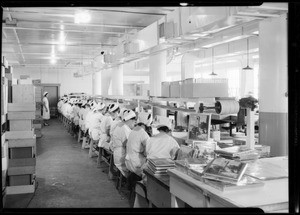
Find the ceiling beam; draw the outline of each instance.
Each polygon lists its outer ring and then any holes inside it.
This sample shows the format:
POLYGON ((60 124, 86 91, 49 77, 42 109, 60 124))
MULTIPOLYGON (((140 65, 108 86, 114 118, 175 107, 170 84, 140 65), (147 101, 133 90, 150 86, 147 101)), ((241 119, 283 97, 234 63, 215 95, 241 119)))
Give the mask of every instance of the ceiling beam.
MULTIPOLYGON (((5 54, 16 54, 31 55, 49 55, 52 53, 33 53, 35 52, 29 53, 13 52, 9 52, 1 51, 5 54)), ((94 57, 94 55, 89 54, 73 53, 56 53, 57 56, 65 56, 63 55, 70 56, 77 56, 75 55, 83 56, 87 56, 94 57)))
MULTIPOLYGON (((43 46, 43 45, 45 46, 50 45, 48 46, 56 45, 60 45, 62 44, 54 43, 28 43, 24 42, 20 43, 8 42, 4 42, 1 44, 8 45, 15 45, 28 46, 32 46, 34 45, 39 46, 43 46)), ((103 47, 107 46, 108 47, 113 47, 119 45, 117 44, 100 44, 102 43, 94 44, 82 44, 78 43, 80 44, 63 44, 66 46, 74 46, 83 47, 87 46, 87 47, 91 46, 95 47, 96 46, 103 47)))
POLYGON ((12 29, 25 30, 42 31, 51 31, 58 32, 62 31, 67 32, 87 33, 100 34, 113 34, 117 35, 128 34, 132 34, 134 33, 117 32, 110 32, 98 31, 80 30, 64 30, 58 29, 40 28, 23 27, 17 26, 9 26, 5 25, 1 28, 6 29, 12 29))
MULTIPOLYGON (((147 27, 147 26, 128 25, 124 25, 106 24, 100 24, 90 23, 86 23, 85 22, 84 27, 99 27, 116 28, 133 29, 141 29, 147 27)), ((60 22, 42 21, 37 21, 23 20, 19 20, 18 18, 18 23, 23 24, 44 24, 59 25, 76 26, 80 26, 79 24, 68 22, 60 22)))
MULTIPOLYGON (((122 10, 110 9, 112 10, 106 9, 101 9, 89 8, 88 11, 96 12, 101 13, 121 13, 132 14, 141 15, 160 16, 164 16, 168 14, 169 13, 154 13, 146 12, 130 11, 122 10)), ((15 9, 10 11, 10 12, 15 13, 31 13, 38 14, 46 16, 48 15, 53 16, 59 16, 63 15, 64 16, 73 17, 74 15, 75 14, 70 14, 56 13, 59 12, 63 12, 65 13, 66 11, 74 13, 75 11, 76 10, 72 8, 72 10, 61 9, 59 10, 55 9, 55 11, 51 10, 49 11, 51 12, 45 12, 27 11, 19 11, 15 9)), ((6 12, 5 10, 2 12, 6 12)), ((131 7, 130 9, 132 9, 131 7)))

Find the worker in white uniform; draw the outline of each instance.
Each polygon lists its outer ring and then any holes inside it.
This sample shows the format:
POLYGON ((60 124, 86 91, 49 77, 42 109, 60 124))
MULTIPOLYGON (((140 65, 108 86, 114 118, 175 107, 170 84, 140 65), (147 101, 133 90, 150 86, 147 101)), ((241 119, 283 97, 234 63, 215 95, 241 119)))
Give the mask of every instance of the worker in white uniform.
POLYGON ((121 174, 127 178, 128 174, 128 169, 127 169, 125 164, 126 148, 128 137, 136 122, 136 114, 131 110, 129 110, 124 112, 123 125, 119 126, 119 125, 116 127, 113 133, 113 143, 112 143, 114 162, 116 167, 120 170, 121 174))
POLYGON ((96 105, 95 105, 93 110, 93 114, 90 120, 90 132, 91 136, 94 141, 98 141, 100 137, 100 127, 103 116, 102 111, 105 106, 105 104, 101 102, 96 105))
POLYGON ((152 122, 152 118, 151 113, 143 112, 141 112, 138 117, 138 124, 134 127, 129 135, 127 143, 126 150, 125 164, 128 170, 134 173, 141 178, 138 179, 141 180, 142 173, 142 169, 141 168, 144 164, 146 161, 146 156, 145 151, 146 143, 150 137, 148 133, 146 131, 147 127, 149 127, 152 122))
POLYGON ((50 114, 49 103, 47 96, 48 96, 48 92, 44 92, 42 101, 43 109, 43 116, 44 124, 45 126, 49 126, 49 124, 47 123, 50 118, 50 114))
POLYGON ((129 110, 123 108, 118 108, 120 109, 119 112, 111 124, 110 131, 110 137, 109 148, 112 152, 113 148, 112 147, 113 133, 116 127, 120 125, 121 127, 124 123, 123 122, 124 112, 129 110))
POLYGON ((180 147, 176 140, 171 136, 171 130, 172 126, 171 123, 167 123, 163 124, 160 124, 156 126, 157 129, 159 133, 155 135, 148 140, 146 144, 146 153, 147 159, 162 158, 167 158, 174 159, 177 151, 180 147))
POLYGON ((114 104, 109 104, 108 105, 104 111, 103 110, 104 117, 103 115, 102 120, 100 126, 100 138, 98 143, 98 147, 107 148, 107 149, 109 148, 110 136, 110 128, 113 121, 113 119, 110 113, 110 107, 113 105, 114 105, 114 109, 118 107, 114 104))
POLYGON ((85 122, 85 129, 88 135, 89 133, 89 131, 91 118, 93 114, 93 102, 91 99, 88 103, 89 108, 85 118, 84 124, 85 122))
POLYGON ((83 127, 83 115, 85 111, 86 103, 87 103, 86 100, 82 100, 81 109, 80 107, 79 114, 79 126, 81 130, 83 130, 82 125, 83 127))

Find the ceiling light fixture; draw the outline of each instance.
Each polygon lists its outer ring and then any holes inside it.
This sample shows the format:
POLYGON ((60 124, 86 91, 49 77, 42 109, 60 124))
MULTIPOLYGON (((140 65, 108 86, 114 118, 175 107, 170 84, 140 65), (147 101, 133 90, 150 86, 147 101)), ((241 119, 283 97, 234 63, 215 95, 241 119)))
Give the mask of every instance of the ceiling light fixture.
POLYGON ((247 38, 247 66, 242 69, 243 70, 253 70, 253 68, 249 67, 249 38, 247 38))
POLYGON ((213 76, 217 76, 216 72, 215 74, 214 71, 214 49, 212 49, 212 73, 209 75, 213 76))
POLYGON ((180 3, 180 6, 187 6, 189 4, 185 2, 182 3, 180 3))
POLYGON ((91 19, 90 13, 87 11, 79 11, 79 12, 75 14, 74 18, 74 22, 78 24, 83 23, 88 23, 91 19))

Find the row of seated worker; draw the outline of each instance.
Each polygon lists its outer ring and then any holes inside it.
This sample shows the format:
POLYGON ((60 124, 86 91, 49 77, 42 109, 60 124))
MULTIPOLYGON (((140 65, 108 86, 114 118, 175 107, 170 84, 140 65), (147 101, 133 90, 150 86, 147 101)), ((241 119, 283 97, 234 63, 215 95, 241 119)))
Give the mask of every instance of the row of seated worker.
MULTIPOLYGON (((60 117, 66 119, 69 123, 73 124, 73 132, 76 133, 76 128, 83 133, 84 137, 92 139, 97 148, 103 148, 113 153, 113 158, 114 164, 118 169, 122 175, 126 178, 132 173, 136 176, 136 179, 146 182, 143 172, 143 169, 147 167, 147 160, 155 158, 169 158, 174 159, 180 147, 180 143, 176 141, 172 134, 172 126, 171 122, 162 124, 153 123, 153 118, 152 114, 144 111, 138 112, 123 107, 118 103, 108 103, 98 102, 91 100, 69 99, 63 98, 57 104, 60 117)), ((90 145, 89 147, 94 147, 90 145)))

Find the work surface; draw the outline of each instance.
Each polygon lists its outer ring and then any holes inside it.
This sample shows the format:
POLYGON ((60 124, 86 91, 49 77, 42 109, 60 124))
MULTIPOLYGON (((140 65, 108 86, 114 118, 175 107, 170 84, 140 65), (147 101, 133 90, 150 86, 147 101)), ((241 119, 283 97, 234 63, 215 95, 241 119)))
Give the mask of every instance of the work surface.
MULTIPOLYGON (((167 171, 170 176, 170 191, 173 196, 172 200, 174 201, 178 198, 187 203, 193 207, 256 207, 260 208, 266 212, 281 210, 288 210, 288 178, 277 179, 273 180, 264 180, 265 185, 262 187, 224 192, 218 190, 175 169, 171 169, 167 171)), ((287 168, 288 159, 285 157, 277 157, 273 158, 265 158, 269 162, 280 165, 285 168, 287 168)), ((176 202, 172 202, 172 206, 177 206, 176 202)))

